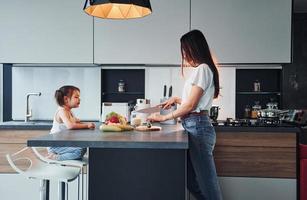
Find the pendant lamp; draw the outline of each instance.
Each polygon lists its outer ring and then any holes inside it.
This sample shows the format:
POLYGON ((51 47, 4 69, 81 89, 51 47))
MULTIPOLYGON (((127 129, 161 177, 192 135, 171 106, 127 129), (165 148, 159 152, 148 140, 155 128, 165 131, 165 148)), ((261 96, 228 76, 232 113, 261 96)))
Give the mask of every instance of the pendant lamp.
POLYGON ((86 0, 84 7, 84 11, 89 15, 96 17, 110 19, 127 19, 140 18, 149 15, 152 11, 151 7, 150 2, 149 0, 86 0))

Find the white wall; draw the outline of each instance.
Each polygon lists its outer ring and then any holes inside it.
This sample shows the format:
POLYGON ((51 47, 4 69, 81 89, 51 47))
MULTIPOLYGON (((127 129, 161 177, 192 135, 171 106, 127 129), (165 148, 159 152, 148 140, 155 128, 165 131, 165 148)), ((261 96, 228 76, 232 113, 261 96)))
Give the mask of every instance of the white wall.
POLYGON ((100 68, 88 67, 89 68, 77 67, 13 67, 12 72, 12 116, 13 120, 24 120, 26 107, 26 94, 30 92, 41 92, 42 96, 30 96, 30 106, 32 109, 32 119, 48 120, 52 120, 57 106, 54 97, 55 90, 62 86, 69 84, 79 87, 81 92, 81 106, 77 109, 73 110, 76 116, 83 120, 99 120, 100 110, 100 68))

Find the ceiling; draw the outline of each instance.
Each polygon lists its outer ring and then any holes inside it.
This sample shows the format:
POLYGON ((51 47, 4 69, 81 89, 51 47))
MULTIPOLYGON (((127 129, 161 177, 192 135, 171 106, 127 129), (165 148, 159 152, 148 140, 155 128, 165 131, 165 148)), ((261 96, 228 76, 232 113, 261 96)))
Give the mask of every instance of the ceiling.
POLYGON ((307 0, 293 0, 294 6, 294 12, 297 13, 307 13, 307 0))

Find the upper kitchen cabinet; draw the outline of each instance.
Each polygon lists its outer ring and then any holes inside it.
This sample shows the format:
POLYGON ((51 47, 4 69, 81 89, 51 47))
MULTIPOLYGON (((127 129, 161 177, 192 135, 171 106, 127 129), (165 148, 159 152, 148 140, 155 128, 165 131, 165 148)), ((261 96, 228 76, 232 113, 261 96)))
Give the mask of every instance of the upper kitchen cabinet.
POLYGON ((68 0, 63 1, 61 0, 43 1, 31 0, 23 1, 17 0, 1 1, 0 12, 0 25, 1 29, 0 46, 0 63, 93 63, 93 18, 83 12, 83 7, 84 1, 68 0))
POLYGON ((291 62, 291 26, 292 4, 292 0, 202 0, 191 0, 191 28, 202 30, 206 37, 209 44, 219 63, 287 63, 291 62))
POLYGON ((190 13, 189 8, 190 2, 187 0, 151 0, 151 5, 153 10, 152 14, 144 18, 127 20, 105 20, 97 18, 95 19, 94 28, 94 57, 95 63, 120 64, 178 64, 181 62, 180 49, 180 36, 189 30, 189 19, 190 13))

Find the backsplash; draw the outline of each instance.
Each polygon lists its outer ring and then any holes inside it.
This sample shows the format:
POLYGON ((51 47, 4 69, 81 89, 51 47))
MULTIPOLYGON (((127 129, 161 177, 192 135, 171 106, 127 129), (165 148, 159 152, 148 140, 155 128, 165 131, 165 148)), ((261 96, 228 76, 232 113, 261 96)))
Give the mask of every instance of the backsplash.
POLYGON ((81 89, 81 106, 73 111, 76 116, 82 120, 99 120, 100 110, 100 68, 80 67, 12 67, 12 116, 13 120, 24 120, 26 108, 26 94, 32 92, 41 92, 42 96, 30 96, 30 107, 32 110, 32 120, 52 120, 55 111, 57 107, 54 97, 54 92, 60 87, 64 85, 74 85, 81 89))
MULTIPOLYGON (((70 84, 79 87, 81 91, 81 107, 72 111, 82 120, 99 120, 101 109, 101 67, 96 67, 33 67, 13 67, 12 72, 12 116, 13 120, 24 120, 26 107, 26 94, 30 92, 41 92, 42 96, 30 96, 30 107, 32 110, 32 120, 52 120, 55 111, 57 106, 53 97, 55 90, 64 85, 70 84)), ((167 85, 168 89, 172 84, 173 90, 173 96, 181 96, 181 92, 184 84, 184 79, 181 75, 180 67, 145 67, 145 97, 151 100, 152 105, 158 104, 163 95, 163 85, 167 85)), ((219 98, 214 100, 213 104, 220 107, 219 115, 218 119, 225 119, 229 117, 235 118, 235 67, 219 67, 221 89, 219 98)), ((185 77, 189 77, 189 70, 185 70, 185 77)))

